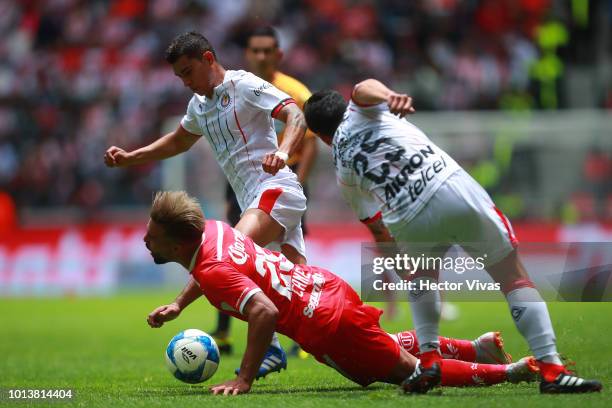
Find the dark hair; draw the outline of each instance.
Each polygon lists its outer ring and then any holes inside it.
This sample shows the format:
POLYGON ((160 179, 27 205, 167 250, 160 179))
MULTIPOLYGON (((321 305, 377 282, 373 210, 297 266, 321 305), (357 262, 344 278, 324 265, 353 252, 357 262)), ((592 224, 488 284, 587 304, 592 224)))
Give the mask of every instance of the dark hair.
POLYGON ((216 59, 217 57, 215 51, 210 43, 202 34, 195 32, 187 32, 177 36, 167 48, 165 52, 165 58, 168 63, 173 64, 182 56, 185 55, 191 58, 196 58, 201 60, 203 53, 210 50, 216 59))
POLYGON ((265 26, 261 26, 256 28, 247 36, 246 41, 246 47, 248 47, 251 39, 254 37, 269 37, 273 38, 275 42, 275 46, 278 47, 279 45, 279 40, 277 32, 272 26, 269 25, 265 26))
POLYGON ((341 122, 347 107, 347 103, 343 97, 339 92, 332 90, 323 90, 315 93, 305 102, 304 110, 307 126, 314 132, 320 135, 332 136, 341 122))

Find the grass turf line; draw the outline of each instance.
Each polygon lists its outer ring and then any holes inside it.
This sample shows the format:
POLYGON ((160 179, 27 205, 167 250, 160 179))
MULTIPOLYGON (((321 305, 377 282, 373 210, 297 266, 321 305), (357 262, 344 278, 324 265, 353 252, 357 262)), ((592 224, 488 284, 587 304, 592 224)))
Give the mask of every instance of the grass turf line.
MULTIPOLYGON (((145 322, 146 315, 155 307, 173 299, 175 293, 163 292, 121 294, 106 298, 13 299, 0 299, 0 357, 0 388, 36 389, 73 388, 76 395, 72 401, 54 402, 52 406, 109 407, 141 407, 173 406, 178 408, 199 407, 213 402, 216 406, 317 407, 331 406, 372 407, 396 406, 406 404, 412 406, 484 406, 507 407, 526 406, 557 407, 561 404, 578 404, 582 406, 611 406, 610 390, 612 386, 612 349, 609 335, 612 331, 612 303, 553 303, 549 305, 561 352, 576 361, 579 374, 600 379, 605 387, 601 394, 574 396, 542 396, 537 391, 537 384, 505 385, 477 388, 447 388, 426 396, 401 396, 393 385, 377 384, 364 389, 345 379, 333 370, 314 361, 290 358, 288 370, 256 382, 250 394, 238 397, 215 397, 208 393, 208 386, 232 378, 245 344, 246 324, 233 320, 234 357, 222 356, 220 368, 208 383, 192 386, 176 381, 165 368, 163 353, 168 342, 174 334, 187 328, 196 328, 206 331, 212 330, 217 314, 205 300, 197 301, 176 320, 159 329, 150 329, 145 322)), ((517 359, 528 354, 527 347, 515 328, 504 303, 460 303, 460 320, 442 323, 442 334, 455 337, 473 338, 488 330, 502 330, 507 350, 517 359)), ((382 319, 382 324, 390 333, 411 328, 407 303, 401 303, 399 317, 393 321, 382 319)), ((2 400, 0 405, 15 406, 41 406, 45 402, 11 401, 2 400)), ((286 347, 291 343, 286 339, 282 339, 286 347)))

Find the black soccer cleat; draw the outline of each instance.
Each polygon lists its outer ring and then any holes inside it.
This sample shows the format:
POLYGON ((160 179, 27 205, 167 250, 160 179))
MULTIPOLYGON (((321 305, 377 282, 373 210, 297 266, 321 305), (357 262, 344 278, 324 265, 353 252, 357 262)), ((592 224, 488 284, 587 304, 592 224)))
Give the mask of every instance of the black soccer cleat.
POLYGON ((405 393, 415 393, 424 394, 441 383, 441 369, 439 363, 434 363, 430 368, 423 368, 419 362, 415 368, 414 372, 405 380, 402 382, 401 386, 405 393))
POLYGON ((224 333, 220 333, 216 331, 210 334, 216 342, 218 348, 221 355, 231 355, 233 352, 233 343, 231 339, 224 333))
POLYGON ((233 347, 231 343, 223 342, 225 343, 218 344, 219 353, 222 355, 231 355, 233 352, 233 347))
POLYGON ((548 394, 573 393, 581 393, 600 392, 602 388, 602 384, 596 380, 589 380, 574 376, 569 373, 560 373, 553 382, 549 382, 543 379, 542 378, 540 385, 540 392, 548 394))

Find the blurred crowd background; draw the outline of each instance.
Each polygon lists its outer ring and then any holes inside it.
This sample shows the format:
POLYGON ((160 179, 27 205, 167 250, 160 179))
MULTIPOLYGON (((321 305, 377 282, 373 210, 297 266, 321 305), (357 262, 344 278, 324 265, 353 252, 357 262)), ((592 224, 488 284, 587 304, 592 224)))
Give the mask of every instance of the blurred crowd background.
MULTIPOLYGON (((110 144, 134 149, 159 137, 168 121, 183 114, 190 95, 163 59, 163 50, 176 34, 192 29, 204 33, 214 45, 224 67, 231 69, 244 69, 243 48, 246 35, 257 26, 272 24, 278 29, 285 54, 282 70, 298 78, 313 90, 331 86, 348 95, 353 84, 367 77, 375 77, 414 97, 418 112, 491 110, 523 113, 585 108, 612 113, 612 1, 566 0, 300 0, 88 0, 0 0, 0 213, 17 208, 18 220, 25 209, 76 208, 88 217, 109 206, 146 206, 162 181, 161 166, 155 165, 118 170, 104 168, 103 153, 110 144)), ((509 180, 526 189, 513 191, 502 204, 512 218, 543 217, 576 220, 584 210, 597 219, 612 219, 612 173, 611 134, 597 134, 593 143, 559 155, 580 158, 573 164, 577 179, 543 212, 535 206, 521 204, 522 197, 538 190, 537 175, 520 173, 523 166, 532 166, 537 174, 541 144, 522 149, 509 148, 507 138, 501 148, 494 138, 476 157, 457 157, 492 193, 507 193, 509 180)), ((580 134, 568 134, 563 138, 580 138, 580 134)), ((222 191, 222 182, 212 188, 222 191)), ((563 158, 556 165, 564 167, 563 158)))

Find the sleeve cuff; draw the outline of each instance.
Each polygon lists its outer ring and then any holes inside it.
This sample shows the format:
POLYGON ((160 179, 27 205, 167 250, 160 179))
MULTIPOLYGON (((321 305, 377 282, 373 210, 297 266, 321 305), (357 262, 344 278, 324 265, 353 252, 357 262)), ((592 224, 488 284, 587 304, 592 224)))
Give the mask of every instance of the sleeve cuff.
POLYGON ((363 223, 367 225, 375 222, 381 219, 382 218, 382 214, 380 211, 371 217, 359 220, 363 223))
POLYGON ((244 297, 240 303, 239 307, 239 311, 242 315, 243 314, 244 308, 252 296, 259 292, 262 292, 261 288, 256 287, 256 288, 251 289, 244 297))
POLYGON ((180 124, 180 125, 183 129, 184 130, 189 133, 194 135, 200 137, 204 134, 201 133, 195 133, 191 130, 187 129, 183 123, 182 121, 180 124))
POLYGON ((277 118, 276 117, 281 110, 286 106, 290 104, 296 104, 295 100, 292 98, 287 98, 279 102, 272 110, 271 115, 273 118, 277 118))

